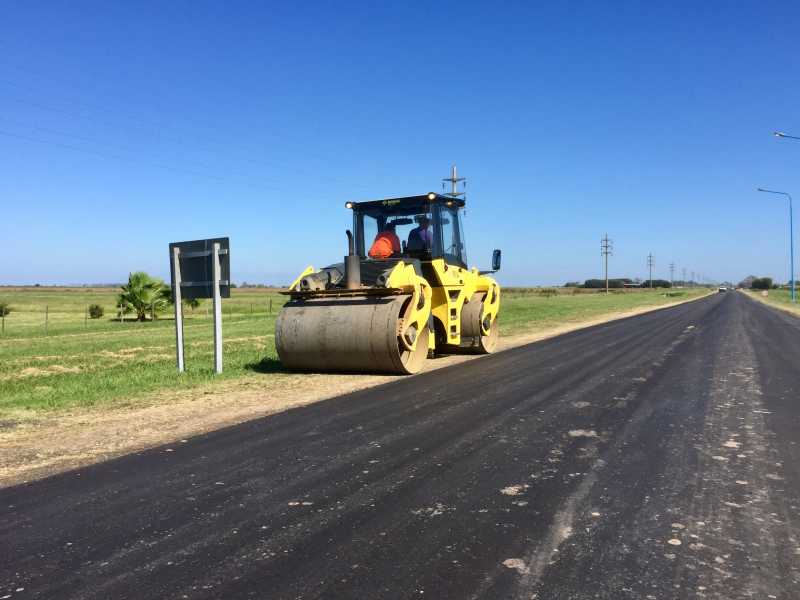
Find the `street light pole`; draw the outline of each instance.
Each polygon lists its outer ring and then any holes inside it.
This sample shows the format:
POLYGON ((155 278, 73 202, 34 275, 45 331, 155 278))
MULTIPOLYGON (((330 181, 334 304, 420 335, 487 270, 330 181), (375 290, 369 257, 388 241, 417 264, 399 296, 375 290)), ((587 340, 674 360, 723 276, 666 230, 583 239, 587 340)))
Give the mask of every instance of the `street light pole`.
MULTIPOLYGON (((794 263, 794 242, 793 213, 793 207, 792 196, 788 193, 760 188, 756 188, 758 192, 768 193, 782 195, 787 197, 789 201, 789 212, 790 244, 790 271, 791 293, 791 301, 796 304, 796 289, 794 263)), ((793 137, 784 135, 781 137, 793 137)))
POLYGON ((784 132, 779 132, 775 131, 777 132, 773 132, 773 135, 780 138, 786 138, 791 139, 800 140, 800 137, 788 134, 784 132))

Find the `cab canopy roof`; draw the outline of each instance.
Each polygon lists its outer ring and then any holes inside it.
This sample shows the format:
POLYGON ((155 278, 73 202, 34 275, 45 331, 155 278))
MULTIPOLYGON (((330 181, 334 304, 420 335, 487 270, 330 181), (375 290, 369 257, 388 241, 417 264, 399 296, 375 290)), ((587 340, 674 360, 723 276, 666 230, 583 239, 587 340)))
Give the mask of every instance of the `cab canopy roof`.
POLYGON ((465 203, 463 199, 434 193, 424 195, 359 202, 347 202, 346 207, 356 211, 371 214, 411 214, 427 212, 430 205, 437 204, 443 204, 449 206, 464 207, 465 203))

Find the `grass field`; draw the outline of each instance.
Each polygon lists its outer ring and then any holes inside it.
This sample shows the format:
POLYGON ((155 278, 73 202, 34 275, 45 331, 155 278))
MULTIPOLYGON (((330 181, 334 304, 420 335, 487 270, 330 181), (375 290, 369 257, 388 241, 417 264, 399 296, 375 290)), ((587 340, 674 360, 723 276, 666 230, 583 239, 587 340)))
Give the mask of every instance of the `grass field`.
MULTIPOLYGON (((5 320, 5 329, 0 340, 0 419, 12 419, 24 416, 26 412, 111 404, 118 405, 133 404, 158 392, 202 386, 242 377, 282 377, 274 345, 275 318, 285 298, 274 290, 249 288, 232 290, 232 298, 223 301, 224 345, 224 375, 215 377, 212 372, 213 340, 210 302, 206 301, 195 311, 186 310, 185 335, 187 373, 176 374, 174 363, 174 323, 168 315, 153 322, 118 321, 114 311, 116 290, 92 288, 0 288, 0 301, 8 302, 12 310, 5 320), (105 308, 105 317, 96 320, 86 319, 86 306, 96 302, 105 308)), ((640 290, 607 295, 598 293, 565 294, 549 297, 541 295, 536 289, 513 289, 504 290, 501 312, 501 334, 508 335, 591 319, 606 314, 663 304, 703 293, 707 290, 677 291, 666 297, 663 291, 640 290)))

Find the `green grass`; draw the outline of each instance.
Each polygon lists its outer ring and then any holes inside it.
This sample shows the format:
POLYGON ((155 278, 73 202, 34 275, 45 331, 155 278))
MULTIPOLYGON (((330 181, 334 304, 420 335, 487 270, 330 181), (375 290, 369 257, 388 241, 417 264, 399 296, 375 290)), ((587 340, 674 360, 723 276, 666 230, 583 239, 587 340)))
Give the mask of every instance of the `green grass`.
POLYGON ((748 293, 756 295, 768 303, 772 304, 791 311, 800 314, 800 303, 792 303, 790 290, 769 290, 768 296, 766 298, 761 295, 761 291, 753 290, 748 293))
MULTIPOLYGON (((174 324, 170 316, 152 322, 118 321, 114 311, 116 289, 0 288, 0 300, 10 303, 12 311, 5 319, 5 330, 0 342, 0 418, 15 418, 26 412, 136 402, 159 392, 212 385, 242 377, 282 377, 274 344, 274 319, 286 298, 273 290, 259 289, 233 289, 231 298, 223 301, 224 345, 224 375, 215 377, 212 372, 213 339, 209 300, 193 312, 187 310, 185 319, 186 373, 178 376, 174 363, 174 324), (105 316, 99 320, 85 319, 85 308, 93 302, 105 307, 105 316), (47 327, 45 331, 45 306, 47 310, 47 327)), ((608 295, 597 293, 563 294, 551 297, 542 296, 534 289, 506 289, 501 300, 501 334, 507 335, 590 319, 609 313, 668 303, 678 298, 665 296, 663 291, 633 291, 608 295)), ((700 291, 694 290, 685 294, 698 295, 700 291)))
POLYGON ((191 387, 250 374, 273 371, 279 367, 273 339, 275 318, 285 298, 274 291, 256 289, 234 290, 231 298, 223 301, 224 346, 224 372, 222 376, 213 376, 213 334, 209 300, 193 312, 186 310, 184 327, 187 371, 182 377, 175 372, 175 342, 174 321, 167 316, 154 322, 117 321, 114 312, 115 290, 14 289, 0 288, 0 301, 8 301, 13 311, 5 318, 5 334, 0 340, 0 417, 21 409, 53 409, 132 400, 162 390, 191 387), (101 320, 85 319, 84 310, 89 303, 102 304, 107 312, 101 320), (45 305, 48 309, 47 335, 44 326, 45 305))
POLYGON ((606 294, 594 290, 590 293, 561 293, 557 296, 549 297, 542 296, 534 289, 517 290, 513 289, 504 290, 501 299, 500 324, 502 336, 569 323, 574 323, 590 320, 607 314, 666 304, 679 300, 697 296, 707 293, 707 289, 677 290, 673 291, 659 290, 635 290, 606 294))

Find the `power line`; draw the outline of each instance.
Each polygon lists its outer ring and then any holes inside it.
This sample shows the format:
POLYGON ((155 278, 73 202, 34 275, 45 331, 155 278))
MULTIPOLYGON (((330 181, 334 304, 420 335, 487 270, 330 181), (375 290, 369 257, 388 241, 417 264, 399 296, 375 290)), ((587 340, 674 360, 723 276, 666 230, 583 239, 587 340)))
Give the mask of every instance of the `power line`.
POLYGON ((671 262, 669 266, 670 274, 670 287, 674 287, 674 278, 675 266, 674 262, 671 262))
MULTIPOLYGON (((102 158, 155 167, 166 170, 219 181, 225 181, 231 179, 229 177, 188 169, 154 161, 146 160, 105 151, 100 151, 64 143, 34 137, 4 130, 0 130, 0 136, 12 138, 61 148, 102 158)), ((246 184, 255 189, 262 190, 267 189, 278 192, 293 193, 289 189, 254 182, 251 176, 246 184)))
POLYGON ((181 171, 185 173, 207 177, 219 180, 224 180, 219 176, 189 170, 153 162, 139 160, 107 152, 102 152, 49 140, 45 140, 8 131, 0 130, 0 135, 42 144, 54 146, 106 158, 131 162, 137 162, 141 164, 147 164, 161 168, 174 171, 181 171))
MULTIPOLYGON (((219 156, 220 145, 225 147, 225 154, 230 154, 232 149, 228 141, 189 134, 189 139, 164 134, 165 130, 169 130, 181 136, 181 130, 160 120, 135 117, 117 114, 116 110, 94 103, 89 103, 83 100, 66 99, 67 103, 77 106, 77 109, 69 109, 44 102, 17 97, 5 93, 3 98, 39 109, 58 113, 77 118, 116 124, 127 121, 140 131, 156 133, 159 141, 195 148, 199 143, 219 156), (101 112, 104 116, 99 117, 81 106, 101 112)), ((277 167, 291 165, 290 161, 272 159, 268 160, 245 157, 241 161, 264 166, 277 167)), ((302 151, 304 159, 312 156, 321 161, 330 161, 332 156, 318 153, 303 145, 302 151)), ((285 148, 288 137, 271 133, 267 135, 281 143, 281 148, 285 148)), ((0 84, 17 88, 26 93, 23 86, 0 79, 0 84)), ((309 176, 309 172, 293 168, 294 173, 301 176, 309 176)), ((343 179, 327 176, 327 180, 344 182, 343 179)), ((240 150, 244 152, 252 152, 246 149, 240 150)))

